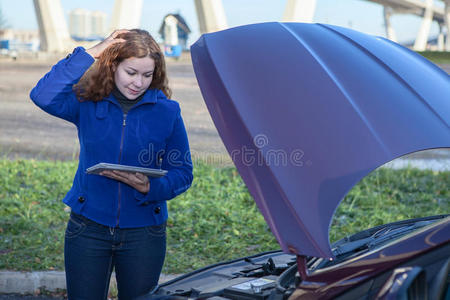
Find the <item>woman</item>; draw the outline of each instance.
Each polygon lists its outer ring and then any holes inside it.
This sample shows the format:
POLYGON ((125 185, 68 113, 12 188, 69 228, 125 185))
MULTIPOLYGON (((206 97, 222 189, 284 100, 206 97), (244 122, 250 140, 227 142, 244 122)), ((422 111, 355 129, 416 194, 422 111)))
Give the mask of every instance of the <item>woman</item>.
POLYGON ((188 141, 178 103, 168 99, 171 94, 167 81, 164 57, 158 45, 148 32, 136 29, 115 31, 106 40, 87 50, 79 46, 66 58, 58 62, 38 83, 31 92, 30 96, 34 103, 48 113, 74 123, 77 127, 80 146, 79 164, 72 187, 63 200, 72 210, 65 234, 65 263, 68 299, 106 299, 111 273, 115 269, 119 299, 131 299, 148 292, 157 284, 165 256, 165 223, 168 217, 166 202, 190 188, 193 177, 188 141), (87 174, 86 169, 100 162, 164 169, 168 171, 167 175, 160 178, 150 178, 140 173, 128 173, 116 171, 104 171, 99 175, 87 174))

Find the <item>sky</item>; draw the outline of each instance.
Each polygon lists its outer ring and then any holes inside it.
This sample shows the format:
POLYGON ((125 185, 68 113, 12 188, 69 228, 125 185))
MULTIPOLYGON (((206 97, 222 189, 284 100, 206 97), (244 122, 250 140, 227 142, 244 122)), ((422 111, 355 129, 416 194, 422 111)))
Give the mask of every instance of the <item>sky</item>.
MULTIPOLYGON (((385 36, 383 9, 381 5, 365 0, 317 0, 315 15, 313 22, 330 24, 347 27, 373 35, 385 36)), ((281 21, 287 0, 222 0, 229 28, 247 24, 274 21, 281 21)), ((194 0, 144 0, 141 19, 141 28, 148 30, 156 39, 160 40, 158 30, 165 15, 169 13, 179 13, 184 17, 192 32, 188 43, 194 43, 200 35, 194 4, 194 0)), ((38 27, 32 0, 0 0, 0 6, 3 16, 6 20, 9 27, 19 29, 37 29, 38 27)), ((399 42, 408 42, 414 40, 420 26, 420 18, 412 15, 395 15, 391 21, 396 32, 399 42)), ((68 23, 68 12, 76 8, 102 11, 111 16, 114 0, 60 0, 68 23)), ((430 36, 436 36, 439 30, 438 25, 433 21, 430 36)), ((439 6, 442 1, 435 1, 439 6)))

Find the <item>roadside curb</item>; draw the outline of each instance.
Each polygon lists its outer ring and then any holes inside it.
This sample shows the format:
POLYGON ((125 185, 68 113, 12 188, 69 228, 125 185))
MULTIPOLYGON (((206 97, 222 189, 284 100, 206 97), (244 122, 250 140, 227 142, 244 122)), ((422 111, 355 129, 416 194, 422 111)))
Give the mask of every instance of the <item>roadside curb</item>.
MULTIPOLYGON (((27 294, 34 293, 41 289, 51 292, 55 292, 59 290, 66 290, 65 271, 53 271, 31 272, 4 271, 0 271, 0 294, 27 294)), ((159 282, 160 283, 166 282, 180 276, 180 274, 161 274, 159 282)), ((110 289, 116 286, 115 274, 113 273, 111 280, 110 289)))

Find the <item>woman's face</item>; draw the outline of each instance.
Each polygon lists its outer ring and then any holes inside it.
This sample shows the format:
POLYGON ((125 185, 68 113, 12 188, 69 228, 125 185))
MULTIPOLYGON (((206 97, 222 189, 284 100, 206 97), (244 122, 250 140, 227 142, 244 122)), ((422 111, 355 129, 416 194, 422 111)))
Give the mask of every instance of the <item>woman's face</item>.
POLYGON ((114 81, 117 87, 122 94, 131 100, 135 99, 144 93, 149 87, 152 81, 155 64, 153 59, 149 57, 145 57, 141 58, 132 57, 122 61, 117 67, 114 74, 114 81))

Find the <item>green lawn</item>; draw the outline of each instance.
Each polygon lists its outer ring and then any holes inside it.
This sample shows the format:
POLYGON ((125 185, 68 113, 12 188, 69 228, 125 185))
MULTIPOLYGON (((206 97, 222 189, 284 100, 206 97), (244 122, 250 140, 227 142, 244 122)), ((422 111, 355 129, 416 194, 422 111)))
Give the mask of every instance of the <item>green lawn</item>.
POLYGON ((428 51, 425 51, 421 52, 416 52, 420 54, 431 61, 437 64, 450 64, 450 52, 429 51, 428 51))
MULTIPOLYGON (((202 163, 196 163, 194 171, 194 184, 188 192, 169 202, 168 241, 167 256, 163 273, 183 273, 216 262, 279 248, 235 168, 231 167, 220 168, 202 163)), ((2 159, 0 163, 0 269, 19 270, 63 270, 63 240, 65 224, 68 218, 68 212, 61 200, 70 187, 77 163, 2 159)), ((450 212, 450 172, 438 172, 409 169, 402 170, 380 169, 369 176, 353 188, 340 207, 334 219, 330 237, 332 241, 363 229, 389 222, 409 218, 450 212)))

